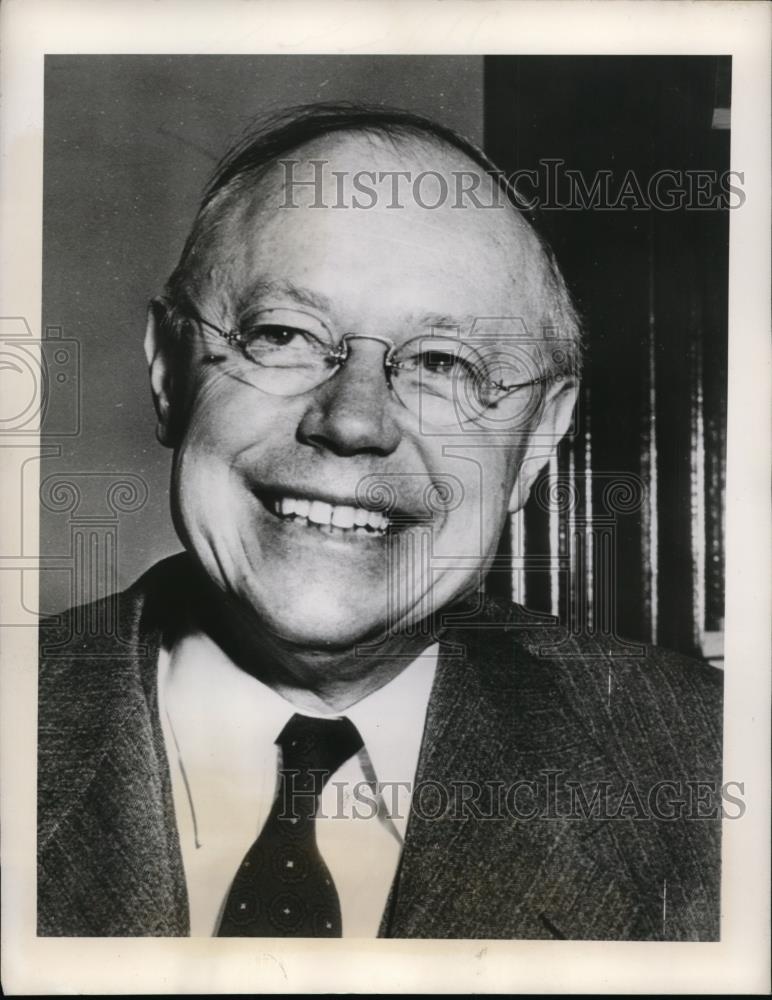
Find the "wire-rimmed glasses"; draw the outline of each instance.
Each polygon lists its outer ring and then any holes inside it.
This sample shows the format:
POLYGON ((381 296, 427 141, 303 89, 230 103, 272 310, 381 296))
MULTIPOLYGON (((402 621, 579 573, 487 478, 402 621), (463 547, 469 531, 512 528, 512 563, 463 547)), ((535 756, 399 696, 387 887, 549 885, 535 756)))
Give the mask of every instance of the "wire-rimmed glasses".
POLYGON ((190 310, 184 310, 185 318, 192 320, 205 336, 209 331, 235 349, 247 365, 243 373, 249 382, 267 394, 287 397, 296 396, 318 388, 341 371, 349 357, 353 340, 373 340, 385 346, 383 366, 386 382, 400 404, 429 425, 440 428, 492 419, 494 424, 522 420, 537 408, 543 395, 537 388, 551 377, 539 371, 539 360, 523 345, 485 340, 473 343, 463 340, 454 328, 428 327, 399 344, 386 337, 348 331, 337 336, 320 319, 299 309, 267 308, 256 313, 235 330, 224 330, 190 310))

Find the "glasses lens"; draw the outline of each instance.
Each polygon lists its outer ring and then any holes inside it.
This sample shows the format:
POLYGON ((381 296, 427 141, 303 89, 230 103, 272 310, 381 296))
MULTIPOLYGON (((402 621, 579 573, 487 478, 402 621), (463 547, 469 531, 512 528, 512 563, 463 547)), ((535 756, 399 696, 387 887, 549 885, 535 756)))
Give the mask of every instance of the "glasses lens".
POLYGON ((431 335, 413 339, 399 349, 393 358, 392 385, 401 402, 424 421, 435 426, 447 426, 459 422, 459 403, 472 402, 473 416, 479 416, 490 404, 490 388, 484 359, 478 351, 454 338, 431 335))
POLYGON ((336 365, 331 356, 334 344, 325 327, 311 316, 286 310, 265 310, 248 323, 242 325, 238 341, 244 354, 252 364, 249 377, 261 390, 278 395, 290 395, 302 393, 322 383, 334 372, 336 365))
POLYGON ((542 385, 530 383, 541 376, 538 367, 527 353, 492 344, 471 345, 450 337, 433 335, 413 339, 395 352, 392 385, 402 403, 428 425, 435 427, 463 426, 471 423, 510 431, 530 420, 542 400, 542 385))

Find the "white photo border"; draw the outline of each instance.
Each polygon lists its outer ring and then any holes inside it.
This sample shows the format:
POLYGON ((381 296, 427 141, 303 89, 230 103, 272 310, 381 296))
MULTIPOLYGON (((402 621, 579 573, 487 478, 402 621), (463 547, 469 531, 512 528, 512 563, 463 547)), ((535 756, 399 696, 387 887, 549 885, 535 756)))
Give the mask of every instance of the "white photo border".
MULTIPOLYGON (((5 993, 315 993, 319 992, 764 993, 769 988, 770 642, 770 332, 770 5, 753 3, 664 3, 639 0, 544 2, 437 0, 322 1, 225 0, 215 5, 189 0, 9 0, 0 8, 2 117, 0 317, 25 316, 35 336, 40 337, 42 250, 43 75, 45 54, 353 53, 472 54, 711 54, 732 56, 731 167, 744 172, 745 204, 730 214, 725 753, 725 777, 744 782, 747 810, 742 819, 724 822, 721 942, 692 944, 519 941, 148 939, 36 938, 35 927, 37 637, 35 628, 5 629, 2 638, 2 974, 5 993)), ((14 511, 22 501, 18 478, 3 478, 0 560, 22 551, 14 511)), ((37 551, 37 512, 26 520, 25 550, 37 551)), ((0 604, 17 581, 0 572, 0 604)), ((30 568, 24 582, 36 593, 36 572, 30 568)), ((24 491, 37 500, 37 482, 28 482, 24 491)))

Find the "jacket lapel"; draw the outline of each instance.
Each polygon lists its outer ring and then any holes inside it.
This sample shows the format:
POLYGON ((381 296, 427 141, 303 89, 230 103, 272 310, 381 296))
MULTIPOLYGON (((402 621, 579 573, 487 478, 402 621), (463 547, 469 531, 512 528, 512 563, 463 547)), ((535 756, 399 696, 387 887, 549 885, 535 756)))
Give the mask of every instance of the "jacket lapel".
POLYGON ((79 638, 77 612, 41 630, 38 809, 38 934, 67 935, 173 936, 188 934, 187 898, 173 807, 169 773, 158 714, 156 682, 161 620, 150 611, 168 579, 169 565, 163 564, 116 601, 110 598, 91 609, 90 623, 99 622, 98 637, 79 638))
POLYGON ((621 861, 606 823, 572 818, 568 789, 573 781, 590 796, 596 782, 605 782, 617 792, 621 781, 551 680, 550 671, 517 644, 505 623, 480 622, 477 628, 450 631, 445 638, 427 719, 401 865, 380 934, 391 937, 482 938, 564 938, 583 939, 634 936, 638 911, 633 901, 634 886, 621 861))

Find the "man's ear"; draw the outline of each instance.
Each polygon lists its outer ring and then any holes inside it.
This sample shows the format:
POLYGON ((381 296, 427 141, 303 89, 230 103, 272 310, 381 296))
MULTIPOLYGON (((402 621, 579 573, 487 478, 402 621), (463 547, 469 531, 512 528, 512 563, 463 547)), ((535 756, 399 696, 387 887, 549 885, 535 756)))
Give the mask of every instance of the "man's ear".
POLYGON ((538 425, 531 435, 528 447, 520 465, 508 508, 510 513, 514 513, 523 507, 539 474, 548 463, 555 452, 560 441, 568 430, 578 395, 579 384, 576 378, 571 377, 549 382, 547 398, 538 425))
POLYGON ((179 352, 169 320, 170 307, 168 302, 161 298, 155 298, 149 303, 144 344, 144 349, 149 368, 151 388, 158 420, 156 433, 159 441, 167 447, 174 447, 176 440, 174 428, 175 371, 179 362, 177 356, 179 352))

